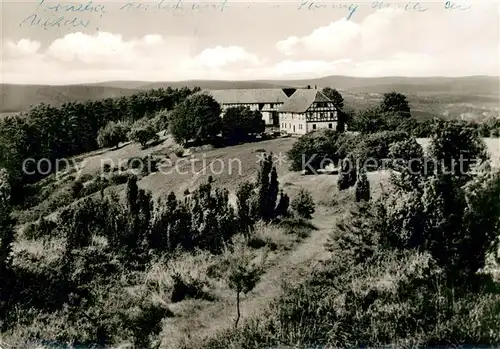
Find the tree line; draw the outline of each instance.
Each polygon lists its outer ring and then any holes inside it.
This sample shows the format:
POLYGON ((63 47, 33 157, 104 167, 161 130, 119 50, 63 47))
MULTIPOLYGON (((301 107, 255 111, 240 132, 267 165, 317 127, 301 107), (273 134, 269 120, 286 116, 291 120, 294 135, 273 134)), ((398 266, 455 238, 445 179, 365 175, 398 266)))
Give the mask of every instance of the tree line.
MULTIPOLYGON (((394 91, 393 92, 385 93, 377 106, 356 112, 352 110, 344 109, 344 100, 341 94, 337 90, 327 87, 321 91, 332 100, 339 112, 340 129, 338 126, 337 131, 343 131, 342 124, 347 123, 349 131, 357 131, 363 133, 372 133, 384 131, 404 131, 418 138, 427 138, 432 136, 433 132, 433 124, 443 119, 439 117, 431 119, 419 120, 412 115, 409 103, 405 95, 394 91)), ((479 132, 482 137, 500 137, 500 119, 496 118, 490 118, 483 122, 468 121, 468 124, 479 132)))
POLYGON ((24 183, 37 181, 47 169, 40 171, 29 167, 35 164, 27 164, 27 172, 35 171, 35 175, 28 175, 22 171, 23 161, 28 158, 33 158, 37 160, 44 158, 52 161, 99 149, 98 138, 99 130, 111 122, 125 121, 132 122, 151 115, 161 110, 171 110, 188 96, 198 91, 199 88, 190 89, 186 88, 176 89, 169 88, 140 92, 131 96, 114 99, 80 102, 70 102, 58 107, 43 103, 33 107, 27 112, 0 120, 0 167, 8 170, 13 188, 20 189, 24 183))

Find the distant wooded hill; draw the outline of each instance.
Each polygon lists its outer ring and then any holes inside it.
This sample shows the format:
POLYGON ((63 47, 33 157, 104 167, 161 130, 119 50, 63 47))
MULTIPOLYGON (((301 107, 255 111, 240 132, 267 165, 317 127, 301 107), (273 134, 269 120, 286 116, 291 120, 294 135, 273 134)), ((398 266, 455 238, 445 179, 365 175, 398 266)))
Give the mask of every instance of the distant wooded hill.
POLYGON ((402 77, 363 78, 340 76, 330 76, 322 78, 305 80, 289 80, 229 81, 195 80, 175 82, 116 81, 105 82, 94 84, 68 85, 61 86, 47 85, 28 85, 0 84, 0 112, 4 113, 24 111, 29 109, 33 105, 43 102, 56 105, 71 101, 80 101, 132 95, 140 90, 163 88, 170 87, 174 88, 199 86, 203 89, 271 88, 316 86, 320 88, 328 86, 351 93, 372 93, 379 94, 395 90, 402 93, 426 97, 438 95, 453 95, 466 97, 475 96, 480 99, 490 101, 498 101, 500 90, 500 81, 499 77, 477 76, 453 78, 437 77, 414 78, 402 77))

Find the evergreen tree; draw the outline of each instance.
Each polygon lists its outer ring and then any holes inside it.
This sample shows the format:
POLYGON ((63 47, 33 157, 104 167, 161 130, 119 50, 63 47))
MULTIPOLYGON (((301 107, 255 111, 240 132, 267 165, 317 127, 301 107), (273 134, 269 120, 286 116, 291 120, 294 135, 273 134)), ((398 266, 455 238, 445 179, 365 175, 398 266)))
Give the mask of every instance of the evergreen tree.
POLYGON ((276 217, 286 217, 288 214, 288 212, 290 204, 290 199, 287 194, 283 193, 282 189, 281 191, 280 189, 280 198, 278 202, 278 204, 275 211, 276 217))
POLYGON ((268 195, 270 187, 269 178, 272 168, 272 154, 268 155, 265 155, 264 159, 261 163, 257 178, 258 194, 258 214, 259 218, 265 219, 269 213, 267 212, 269 199, 268 195))
POLYGON ((237 202, 237 216, 239 224, 239 228, 246 233, 253 225, 254 221, 252 213, 252 197, 255 196, 254 191, 255 187, 252 183, 248 182, 242 182, 238 187, 236 192, 237 202))
POLYGON ((269 186, 267 195, 266 210, 266 215, 265 219, 271 219, 275 217, 275 213, 278 195, 279 193, 279 184, 277 172, 275 167, 273 166, 271 171, 270 178, 269 186))
POLYGON ((291 206, 295 213, 301 218, 308 219, 312 218, 312 215, 315 211, 315 205, 312 196, 308 191, 303 188, 301 188, 297 196, 291 201, 291 206))
POLYGON ((355 194, 356 200, 357 202, 364 201, 369 201, 370 199, 370 187, 369 180, 368 182, 366 171, 363 169, 358 170, 357 179, 355 186, 355 194))
POLYGON ((357 166, 355 157, 351 154, 350 154, 341 161, 341 166, 337 181, 338 189, 339 191, 347 189, 355 185, 357 177, 357 166))

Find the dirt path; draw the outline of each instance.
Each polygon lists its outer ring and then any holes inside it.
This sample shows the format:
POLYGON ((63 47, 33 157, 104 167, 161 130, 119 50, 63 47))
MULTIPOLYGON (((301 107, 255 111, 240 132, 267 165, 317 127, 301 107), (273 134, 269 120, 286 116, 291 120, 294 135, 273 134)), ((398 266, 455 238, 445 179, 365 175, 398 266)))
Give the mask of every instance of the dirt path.
MULTIPOLYGON (((332 207, 318 206, 311 222, 317 229, 312 231, 295 249, 284 255, 277 257, 262 277, 257 287, 240 302, 242 318, 241 316, 240 324, 250 317, 259 313, 275 298, 279 296, 282 290, 282 280, 299 280, 301 272, 310 272, 318 263, 329 255, 324 246, 339 215, 334 214, 332 207)), ((200 338, 209 336, 218 330, 231 327, 236 316, 236 300, 234 296, 229 299, 208 304, 195 310, 190 318, 175 318, 169 319, 162 334, 163 349, 178 348, 180 343, 189 338, 200 338)), ((308 183, 289 176, 281 177, 279 182, 283 183, 288 180, 293 181, 293 185, 308 187, 308 183)))

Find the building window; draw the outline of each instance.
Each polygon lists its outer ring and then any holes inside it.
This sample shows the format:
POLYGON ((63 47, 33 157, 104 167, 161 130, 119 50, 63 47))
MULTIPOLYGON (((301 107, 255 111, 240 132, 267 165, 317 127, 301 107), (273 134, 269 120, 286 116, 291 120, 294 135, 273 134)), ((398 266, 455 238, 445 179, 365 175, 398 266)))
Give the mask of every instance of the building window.
POLYGON ((291 128, 291 123, 289 123, 289 128, 291 128))
POLYGON ((312 129, 315 130, 316 128, 316 124, 313 123, 312 125, 312 129))
POLYGON ((332 129, 332 123, 329 123, 328 127, 331 129, 332 129))
POLYGON ((331 119, 332 118, 336 117, 334 116, 334 112, 331 112, 330 115, 331 119))

